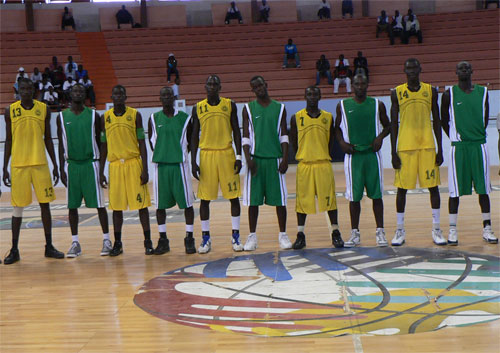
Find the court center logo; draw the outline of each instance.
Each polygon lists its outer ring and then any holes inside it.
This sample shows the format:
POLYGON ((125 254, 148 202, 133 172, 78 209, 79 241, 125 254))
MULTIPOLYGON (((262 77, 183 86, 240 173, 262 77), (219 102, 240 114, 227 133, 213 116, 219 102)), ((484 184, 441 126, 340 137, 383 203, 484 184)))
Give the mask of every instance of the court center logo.
POLYGON ((134 303, 150 314, 168 321, 201 329, 261 336, 305 336, 330 337, 348 334, 368 334, 383 335, 410 334, 440 329, 449 326, 464 326, 500 319, 500 259, 493 256, 432 249, 389 248, 317 249, 273 252, 227 258, 193 265, 170 271, 145 283, 134 298, 134 303))

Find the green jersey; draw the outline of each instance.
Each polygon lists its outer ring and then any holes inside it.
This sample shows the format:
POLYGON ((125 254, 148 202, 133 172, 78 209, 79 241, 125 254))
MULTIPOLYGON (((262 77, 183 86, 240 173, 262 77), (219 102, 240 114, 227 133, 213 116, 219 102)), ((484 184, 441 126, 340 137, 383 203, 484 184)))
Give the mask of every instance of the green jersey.
POLYGON ((371 145, 381 131, 378 115, 378 100, 368 96, 363 103, 358 103, 352 98, 342 100, 341 105, 342 118, 340 127, 342 131, 344 140, 353 145, 356 151, 371 151, 372 149, 371 145))
POLYGON ((251 144, 251 154, 258 157, 265 158, 282 158, 282 153, 280 140, 281 132, 281 122, 285 105, 274 100, 266 107, 264 107, 255 100, 247 104, 246 107, 249 118, 249 129, 251 144))
POLYGON ((188 143, 187 138, 187 127, 190 120, 190 116, 184 112, 180 111, 175 111, 173 117, 167 117, 162 110, 151 115, 150 119, 152 128, 151 135, 151 140, 154 152, 153 153, 153 162, 158 163, 181 163, 185 161, 188 153, 187 148, 188 143))
POLYGON ((470 93, 466 93, 455 84, 450 90, 450 141, 455 142, 464 141, 469 142, 486 143, 485 112, 484 108, 488 90, 484 87, 476 84, 470 93))
POLYGON ((95 129, 95 110, 85 106, 84 109, 80 114, 76 115, 68 108, 59 114, 59 120, 62 131, 62 135, 63 141, 59 142, 63 144, 65 159, 69 161, 76 161, 99 160, 99 147, 97 143, 95 129))

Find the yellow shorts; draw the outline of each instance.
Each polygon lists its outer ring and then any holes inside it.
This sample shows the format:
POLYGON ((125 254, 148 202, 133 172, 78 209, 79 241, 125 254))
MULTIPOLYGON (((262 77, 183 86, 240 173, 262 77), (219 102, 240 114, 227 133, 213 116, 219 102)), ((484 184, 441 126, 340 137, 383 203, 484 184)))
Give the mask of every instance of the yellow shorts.
POLYGON ((424 150, 401 151, 397 153, 401 161, 401 168, 395 171, 395 180, 394 185, 399 188, 410 190, 416 188, 417 174, 419 181, 419 186, 422 188, 429 188, 434 187, 440 184, 440 180, 439 167, 435 164, 436 154, 435 149, 422 149, 424 150))
POLYGON ((217 199, 218 195, 219 183, 224 199, 233 199, 241 196, 240 183, 240 175, 235 173, 234 167, 235 159, 234 149, 230 148, 225 150, 200 150, 200 177, 197 197, 202 200, 212 200, 217 199))
POLYGON ((312 214, 316 214, 316 202, 315 198, 317 196, 319 212, 329 211, 337 209, 336 201, 334 176, 331 163, 328 161, 322 161, 318 162, 312 163, 299 162, 296 174, 296 213, 312 214))
POLYGON ((142 163, 140 158, 134 158, 123 161, 119 160, 111 162, 109 166, 109 209, 119 211, 130 209, 130 210, 136 210, 151 206, 151 202, 147 184, 141 186, 141 181, 140 176, 142 172, 142 163))
POLYGON ((56 199, 52 183, 51 174, 48 165, 43 165, 20 167, 11 167, 11 202, 14 207, 25 207, 32 203, 32 190, 31 185, 33 185, 37 199, 39 203, 49 203, 56 199))

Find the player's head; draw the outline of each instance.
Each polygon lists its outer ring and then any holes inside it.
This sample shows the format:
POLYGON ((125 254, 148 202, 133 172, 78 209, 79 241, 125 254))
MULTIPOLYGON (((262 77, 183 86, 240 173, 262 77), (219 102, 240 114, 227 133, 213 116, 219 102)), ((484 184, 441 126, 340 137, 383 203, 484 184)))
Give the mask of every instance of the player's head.
POLYGON ((366 94, 368 86, 368 80, 365 74, 361 72, 359 73, 358 73, 354 76, 352 85, 354 90, 355 96, 361 98, 366 96, 366 94))
POLYGON ((84 103, 86 98, 86 90, 85 88, 82 84, 78 83, 71 87, 70 96, 73 103, 84 103))
POLYGON ((264 98, 268 96, 267 88, 267 84, 265 80, 262 76, 254 76, 250 81, 250 85, 253 91, 257 98, 264 98))
POLYGON ((314 85, 311 85, 305 89, 305 99, 307 103, 308 106, 311 106, 316 107, 318 103, 321 98, 321 93, 320 88, 314 85))
POLYGON ((170 86, 164 86, 160 91, 160 102, 161 100, 163 108, 169 107, 173 107, 175 100, 175 98, 173 90, 170 86))
POLYGON ((460 81, 469 80, 470 80, 471 76, 473 72, 472 67, 470 63, 466 61, 462 61, 457 64, 456 69, 456 73, 460 81))
POLYGON ((206 81, 205 88, 208 96, 218 96, 219 93, 221 89, 221 82, 219 76, 215 75, 210 75, 207 79, 206 81))
POLYGON ((126 88, 121 85, 117 85, 113 87, 112 92, 111 98, 113 102, 114 105, 125 104, 125 102, 127 98, 126 92, 126 88))
POLYGON ((420 75, 421 69, 420 62, 415 58, 410 58, 406 60, 404 67, 404 72, 406 73, 407 77, 408 80, 417 79, 419 78, 419 73, 420 75))
POLYGON ((34 92, 34 88, 33 83, 30 79, 26 78, 20 78, 18 81, 18 90, 21 100, 25 101, 33 99, 34 92))

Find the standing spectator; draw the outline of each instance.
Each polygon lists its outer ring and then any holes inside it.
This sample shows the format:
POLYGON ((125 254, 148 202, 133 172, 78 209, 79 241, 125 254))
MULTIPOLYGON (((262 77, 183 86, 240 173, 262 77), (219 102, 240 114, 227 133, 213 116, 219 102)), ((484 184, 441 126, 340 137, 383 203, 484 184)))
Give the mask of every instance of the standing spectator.
POLYGON ((19 77, 29 79, 28 75, 26 74, 24 69, 23 67, 19 67, 18 72, 18 74, 16 76, 15 82, 17 82, 19 77))
POLYGON ((38 82, 39 84, 42 80, 42 75, 39 71, 38 67, 36 67, 35 66, 34 71, 31 75, 31 80, 35 86, 36 87, 38 86, 38 82))
POLYGON ((62 16, 62 20, 61 29, 64 30, 66 26, 71 26, 74 30, 75 28, 75 22, 72 13, 70 12, 69 11, 68 7, 64 7, 64 11, 62 16))
POLYGON ((129 11, 127 9, 126 11, 125 5, 122 5, 122 8, 116 13, 116 17, 118 29, 120 29, 120 24, 129 24, 132 26, 134 25, 133 18, 129 11))
POLYGON ((292 39, 288 39, 288 43, 285 47, 285 51, 283 64, 282 68, 286 68, 288 64, 288 60, 293 59, 291 60, 295 59, 296 67, 299 68, 301 67, 300 62, 300 60, 296 45, 294 44, 292 39))
POLYGON ((76 71, 76 78, 77 80, 81 79, 85 76, 87 75, 88 77, 88 71, 85 69, 84 69, 82 64, 80 64, 79 63, 78 68, 76 71))
POLYGON ((336 60, 335 64, 335 68, 336 68, 342 63, 345 68, 349 69, 349 63, 348 59, 345 59, 344 54, 340 54, 339 57, 340 58, 336 60))
POLYGON ((78 65, 74 62, 72 56, 68 56, 68 63, 65 64, 64 71, 66 75, 68 75, 67 72, 69 71, 69 67, 71 66, 73 71, 77 72, 75 71, 78 69, 78 65))
POLYGON ((337 65, 335 70, 334 89, 334 94, 337 94, 340 84, 344 84, 346 85, 346 89, 348 93, 351 93, 351 80, 349 76, 349 72, 348 67, 344 66, 343 62, 340 62, 338 66, 337 65))
POLYGON ((179 90, 180 80, 177 76, 174 82, 174 85, 172 87, 173 93, 176 100, 179 99, 180 95, 179 94, 179 90))
POLYGON ((231 19, 237 19, 239 23, 240 24, 244 23, 243 22, 241 14, 239 10, 236 6, 234 1, 232 1, 231 4, 231 6, 228 10, 226 14, 225 20, 225 24, 229 24, 231 19))
POLYGON ((72 80, 77 80, 77 75, 76 71, 73 68, 73 66, 67 66, 67 69, 65 73, 66 77, 66 78, 71 77, 74 79, 72 80))
POLYGON ((331 17, 330 3, 325 0, 322 0, 317 14, 320 20, 324 18, 326 19, 330 19, 331 17))
POLYGON ((74 80, 73 80, 72 76, 69 76, 65 82, 64 81, 63 88, 62 86, 64 98, 66 102, 70 102, 70 93, 71 89, 77 82, 74 80))
POLYGON ((418 43, 422 43, 422 34, 420 29, 419 22, 414 16, 415 15, 411 14, 408 19, 408 20, 405 25, 407 25, 406 26, 404 34, 404 43, 408 45, 410 36, 417 36, 418 40, 418 43))
POLYGON ((168 58, 167 61, 167 82, 170 83, 170 79, 172 74, 175 74, 177 79, 178 78, 180 77, 179 72, 177 68, 177 63, 178 63, 173 53, 170 53, 168 58))
POLYGON ((95 94, 92 81, 89 78, 87 74, 77 82, 85 87, 86 91, 86 95, 90 100, 90 105, 95 108, 95 94))
POLYGON ((269 22, 269 18, 270 8, 266 0, 262 0, 262 4, 260 5, 259 10, 261 18, 261 22, 269 22))
POLYGON ((342 0, 342 18, 344 19, 346 15, 346 14, 350 14, 351 19, 353 16, 353 4, 352 0, 342 0))
POLYGON ((43 97, 43 102, 48 105, 51 106, 55 106, 59 105, 59 99, 58 94, 54 89, 52 85, 50 85, 48 89, 48 91, 45 91, 43 97))
POLYGON ((326 58, 324 53, 316 63, 316 67, 317 71, 316 76, 316 85, 319 85, 320 83, 321 76, 326 76, 328 79, 328 84, 333 85, 333 80, 330 71, 330 64, 328 60, 326 58))
POLYGON ((379 15, 377 21, 376 34, 376 38, 378 38, 380 32, 387 32, 390 38, 392 37, 391 32, 391 26, 389 23, 389 17, 386 15, 386 11, 382 9, 380 17, 379 15))
POLYGON ((52 70, 52 72, 56 70, 59 66, 60 65, 56 56, 53 56, 52 59, 52 61, 50 65, 49 66, 51 72, 52 70))
POLYGON ((391 28, 392 34, 392 40, 391 45, 394 44, 394 36, 399 36, 402 43, 404 40, 403 34, 404 32, 403 22, 403 18, 400 14, 398 10, 397 11, 396 9, 395 14, 392 18, 391 28))
POLYGON ((366 57, 364 57, 362 51, 358 51, 357 56, 354 60, 354 76, 358 74, 360 70, 363 70, 363 74, 368 78, 368 65, 366 57))

